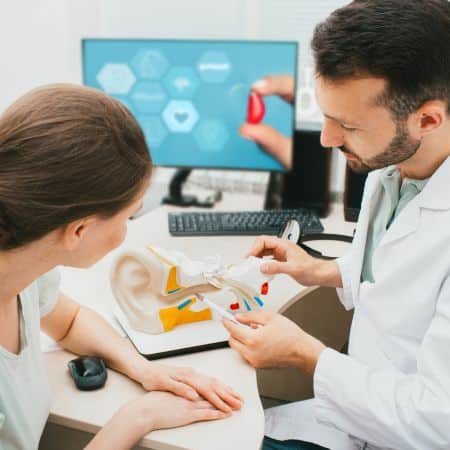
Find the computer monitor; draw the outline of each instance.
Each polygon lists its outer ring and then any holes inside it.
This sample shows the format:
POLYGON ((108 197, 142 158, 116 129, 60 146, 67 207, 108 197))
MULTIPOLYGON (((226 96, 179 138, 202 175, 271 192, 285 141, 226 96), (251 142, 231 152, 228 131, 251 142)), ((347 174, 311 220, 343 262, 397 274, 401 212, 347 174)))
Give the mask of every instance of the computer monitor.
MULTIPOLYGON (((253 141, 243 138, 239 133, 239 128, 247 119, 248 98, 252 84, 267 75, 290 74, 296 81, 297 63, 297 42, 287 42, 188 40, 119 39, 84 39, 82 43, 83 84, 100 89, 124 103, 134 115, 143 129, 155 165, 189 168, 241 169, 275 171, 283 171, 284 167, 279 161, 264 151, 253 141)), ((293 136, 295 120, 293 106, 276 96, 264 97, 265 113, 262 122, 289 137, 293 136)))

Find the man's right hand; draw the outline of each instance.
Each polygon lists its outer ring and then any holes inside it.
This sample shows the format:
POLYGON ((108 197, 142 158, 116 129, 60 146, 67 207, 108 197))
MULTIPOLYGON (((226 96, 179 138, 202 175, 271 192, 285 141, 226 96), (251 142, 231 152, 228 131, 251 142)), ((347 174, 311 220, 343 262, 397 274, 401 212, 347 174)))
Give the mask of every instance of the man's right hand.
MULTIPOLYGON (((292 139, 283 135, 272 127, 263 123, 254 125, 246 123, 240 127, 240 134, 246 138, 254 141, 270 154, 279 160, 284 167, 290 170, 292 163, 292 139)), ((271 76, 267 76, 252 85, 252 91, 256 92, 263 96, 277 95, 289 103, 293 103, 295 85, 293 77, 289 75, 275 75, 271 76)))
POLYGON ((274 258, 261 265, 261 272, 268 275, 272 275, 282 273, 289 275, 299 283, 305 286, 319 285, 333 287, 342 287, 342 281, 338 264, 334 261, 322 260, 311 256, 301 248, 294 243, 286 240, 271 236, 260 236, 255 241, 250 251, 247 256, 254 256, 258 257, 271 256, 274 258))

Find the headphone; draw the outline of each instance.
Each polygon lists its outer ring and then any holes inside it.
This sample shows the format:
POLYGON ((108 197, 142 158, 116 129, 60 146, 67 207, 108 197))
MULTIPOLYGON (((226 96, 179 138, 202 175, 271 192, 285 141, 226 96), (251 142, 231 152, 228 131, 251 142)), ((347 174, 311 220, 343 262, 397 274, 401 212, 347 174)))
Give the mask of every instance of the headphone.
POLYGON ((325 255, 321 252, 305 244, 305 242, 322 240, 329 241, 338 241, 352 243, 353 239, 353 236, 329 233, 303 233, 297 220, 291 218, 284 226, 282 231, 278 234, 280 238, 294 242, 309 254, 314 257, 326 260, 335 260, 337 257, 325 255))

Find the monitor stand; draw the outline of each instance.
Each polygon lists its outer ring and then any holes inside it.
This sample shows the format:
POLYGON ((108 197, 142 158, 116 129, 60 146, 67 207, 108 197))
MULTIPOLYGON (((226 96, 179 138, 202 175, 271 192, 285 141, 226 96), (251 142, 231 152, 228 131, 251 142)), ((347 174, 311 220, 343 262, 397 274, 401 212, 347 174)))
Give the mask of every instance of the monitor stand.
POLYGON ((270 172, 269 176, 269 180, 266 192, 264 207, 265 210, 281 209, 283 201, 282 194, 283 196, 283 190, 284 174, 277 172, 270 172))
POLYGON ((167 204, 184 207, 195 206, 208 208, 212 208, 216 201, 220 200, 220 195, 215 195, 203 200, 199 200, 196 196, 190 195, 183 195, 182 191, 182 187, 189 175, 191 171, 190 169, 178 169, 172 178, 169 185, 169 195, 162 199, 162 204, 167 204))

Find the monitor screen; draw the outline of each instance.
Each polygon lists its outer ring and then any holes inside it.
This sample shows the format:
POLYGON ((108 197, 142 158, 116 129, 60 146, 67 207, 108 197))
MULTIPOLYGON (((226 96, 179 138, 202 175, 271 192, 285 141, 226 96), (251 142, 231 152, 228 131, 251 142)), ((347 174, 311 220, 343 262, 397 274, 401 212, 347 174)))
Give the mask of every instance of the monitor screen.
MULTIPOLYGON (((83 76, 84 84, 100 89, 119 100, 129 108, 143 129, 155 165, 191 168, 242 169, 280 171, 284 170, 282 164, 263 150, 253 141, 243 138, 239 132, 240 126, 248 120, 249 97, 252 83, 268 75, 291 75, 296 80, 297 60, 297 42, 288 42, 130 39, 84 39, 82 48, 83 76)), ((294 107, 277 96, 264 96, 255 120, 274 128, 285 136, 292 137, 295 123, 294 107)))

